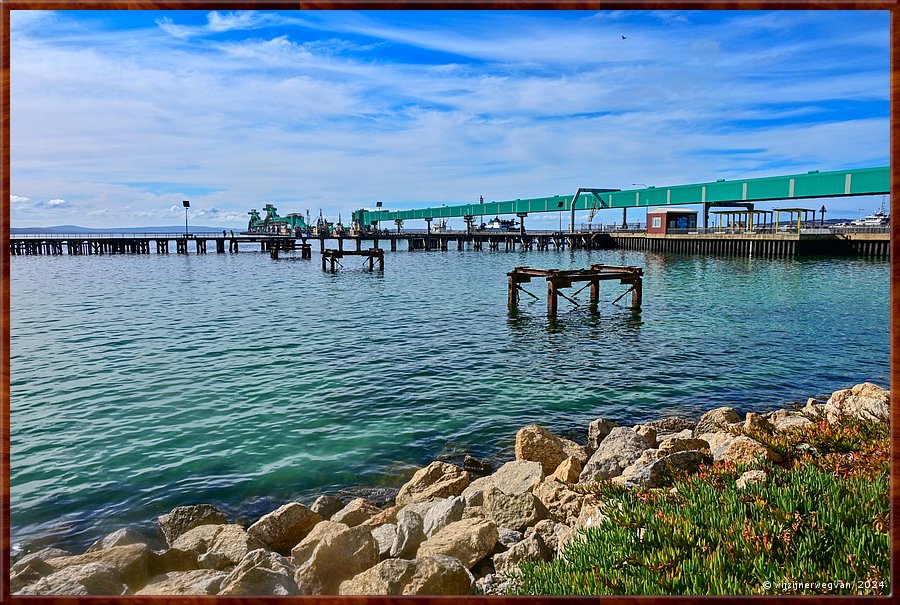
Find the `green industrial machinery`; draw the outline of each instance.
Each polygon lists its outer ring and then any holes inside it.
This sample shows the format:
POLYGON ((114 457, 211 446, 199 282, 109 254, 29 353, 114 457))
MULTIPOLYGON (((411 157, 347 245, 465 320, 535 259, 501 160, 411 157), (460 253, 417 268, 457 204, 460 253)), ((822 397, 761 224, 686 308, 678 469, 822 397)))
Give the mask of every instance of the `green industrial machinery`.
POLYGON ((255 233, 293 234, 308 234, 310 230, 307 219, 304 219, 303 215, 299 213, 292 213, 283 217, 278 215, 277 210, 272 204, 266 204, 263 209, 266 213, 265 218, 261 217, 259 213, 255 208, 248 212, 250 219, 248 225, 248 232, 255 233))

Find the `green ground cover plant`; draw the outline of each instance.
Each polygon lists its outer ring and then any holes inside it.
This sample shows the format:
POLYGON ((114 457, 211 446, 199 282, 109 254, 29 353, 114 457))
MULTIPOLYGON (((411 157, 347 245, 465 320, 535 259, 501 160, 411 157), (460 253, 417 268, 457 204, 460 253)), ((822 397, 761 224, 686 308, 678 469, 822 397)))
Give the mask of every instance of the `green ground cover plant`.
POLYGON ((627 489, 606 481, 581 488, 608 502, 608 521, 584 530, 567 545, 564 558, 542 563, 528 562, 520 566, 515 594, 646 594, 650 595, 837 594, 889 594, 889 424, 852 421, 830 424, 823 421, 812 426, 771 435, 755 432, 745 433, 777 450, 785 459, 778 465, 760 460, 746 466, 718 463, 702 468, 696 475, 674 477, 674 489, 627 489), (734 482, 751 467, 767 472, 768 480, 739 489, 734 482))

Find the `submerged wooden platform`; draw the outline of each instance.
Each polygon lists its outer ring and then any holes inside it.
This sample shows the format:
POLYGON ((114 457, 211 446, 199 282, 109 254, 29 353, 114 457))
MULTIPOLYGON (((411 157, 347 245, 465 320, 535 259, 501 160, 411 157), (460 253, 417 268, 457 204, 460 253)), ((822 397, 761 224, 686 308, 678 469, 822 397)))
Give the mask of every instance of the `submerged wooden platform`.
POLYGON ((511 310, 517 308, 519 291, 535 296, 521 287, 521 283, 528 283, 535 277, 546 279, 548 290, 548 315, 555 316, 558 306, 558 295, 577 305, 576 301, 561 292, 561 288, 567 288, 578 282, 587 282, 587 285, 574 293, 573 297, 585 288, 590 287, 590 303, 595 306, 599 300, 600 281, 617 280, 622 284, 630 285, 629 289, 617 299, 617 301, 629 292, 633 295, 631 309, 639 309, 642 302, 642 281, 643 269, 635 266, 614 266, 598 264, 591 264, 589 269, 566 270, 519 267, 508 273, 508 303, 511 310))
POLYGON ((377 259, 378 265, 378 270, 384 271, 384 251, 378 247, 366 250, 352 251, 336 250, 326 249, 322 251, 322 270, 327 272, 329 269, 332 273, 336 271, 336 264, 339 264, 338 259, 347 256, 360 256, 367 257, 368 261, 367 263, 370 271, 374 271, 374 265, 377 259))

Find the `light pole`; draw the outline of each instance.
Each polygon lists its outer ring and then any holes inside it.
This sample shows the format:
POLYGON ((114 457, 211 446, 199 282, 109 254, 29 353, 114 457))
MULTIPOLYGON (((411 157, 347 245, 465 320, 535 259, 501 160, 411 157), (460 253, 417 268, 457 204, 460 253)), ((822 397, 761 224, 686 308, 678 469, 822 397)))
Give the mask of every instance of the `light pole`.
POLYGON ((190 202, 187 200, 183 200, 183 206, 185 210, 185 236, 187 239, 188 235, 188 210, 190 206, 190 202))

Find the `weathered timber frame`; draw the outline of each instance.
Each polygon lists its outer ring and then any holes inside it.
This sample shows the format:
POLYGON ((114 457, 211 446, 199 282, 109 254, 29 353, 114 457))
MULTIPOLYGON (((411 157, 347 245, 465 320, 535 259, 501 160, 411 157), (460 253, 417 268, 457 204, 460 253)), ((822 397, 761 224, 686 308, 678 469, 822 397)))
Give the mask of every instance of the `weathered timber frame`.
POLYGON ((620 298, 629 292, 632 294, 631 309, 640 309, 642 301, 642 282, 643 268, 631 266, 611 266, 599 264, 592 264, 589 269, 569 270, 546 269, 519 267, 508 273, 508 304, 511 311, 518 307, 518 295, 522 283, 530 283, 533 277, 546 278, 548 291, 548 316, 555 316, 558 308, 558 296, 562 296, 568 300, 575 302, 559 290, 570 287, 577 282, 587 282, 590 287, 590 304, 595 305, 599 302, 600 281, 616 280, 631 287, 620 298))
POLYGON ((376 259, 378 263, 378 271, 384 271, 384 250, 379 248, 373 248, 368 250, 354 251, 337 250, 327 249, 322 251, 322 271, 336 272, 336 266, 337 260, 346 256, 360 256, 367 257, 368 261, 368 269, 373 272, 376 259))

